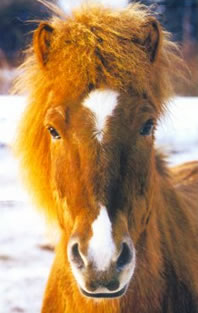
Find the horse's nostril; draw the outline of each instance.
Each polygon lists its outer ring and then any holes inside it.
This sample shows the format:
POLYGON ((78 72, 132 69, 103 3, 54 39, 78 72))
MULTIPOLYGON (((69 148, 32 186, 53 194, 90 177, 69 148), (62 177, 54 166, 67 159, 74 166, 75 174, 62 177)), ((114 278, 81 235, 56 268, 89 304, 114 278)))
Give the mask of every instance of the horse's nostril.
POLYGON ((95 281, 91 281, 89 284, 88 289, 93 292, 97 289, 99 284, 97 284, 99 283, 95 281))
POLYGON ((132 252, 127 243, 124 242, 122 245, 122 250, 118 258, 117 262, 116 266, 117 265, 118 270, 120 270, 129 263, 131 262, 132 256, 132 252))
POLYGON ((79 247, 78 243, 75 243, 71 248, 71 260, 80 270, 84 265, 84 263, 79 251, 79 247))
POLYGON ((113 291, 117 290, 119 288, 119 284, 120 285, 118 280, 113 280, 111 281, 104 286, 108 289, 108 290, 113 291))

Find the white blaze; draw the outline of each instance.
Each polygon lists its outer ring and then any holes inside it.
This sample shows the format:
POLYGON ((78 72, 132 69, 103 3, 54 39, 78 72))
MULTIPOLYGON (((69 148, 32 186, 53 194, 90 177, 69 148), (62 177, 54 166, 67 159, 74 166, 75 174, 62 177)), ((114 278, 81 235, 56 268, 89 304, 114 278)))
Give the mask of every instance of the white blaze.
POLYGON ((97 270, 101 271, 105 271, 109 267, 112 260, 113 256, 115 256, 116 249, 115 244, 113 240, 112 233, 112 226, 107 211, 105 207, 101 207, 99 215, 93 223, 92 226, 93 235, 90 240, 88 250, 88 258, 92 261, 93 261, 95 266, 97 270))
POLYGON ((112 115, 113 112, 118 103, 117 99, 119 94, 115 91, 111 90, 103 90, 97 89, 93 91, 92 91, 84 101, 82 105, 90 110, 91 110, 95 117, 96 125, 95 124, 96 132, 96 136, 99 141, 101 141, 103 136, 103 132, 106 122, 107 118, 112 115))

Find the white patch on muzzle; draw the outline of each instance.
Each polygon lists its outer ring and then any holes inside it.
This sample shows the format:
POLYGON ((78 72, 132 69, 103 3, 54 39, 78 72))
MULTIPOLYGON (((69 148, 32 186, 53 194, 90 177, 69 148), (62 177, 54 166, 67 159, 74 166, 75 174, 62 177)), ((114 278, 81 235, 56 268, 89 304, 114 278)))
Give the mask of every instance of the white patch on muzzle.
POLYGON ((93 235, 90 240, 88 248, 88 259, 94 263, 94 265, 98 271, 104 271, 108 269, 112 261, 115 256, 116 250, 115 244, 112 235, 112 226, 107 211, 105 207, 101 207, 99 215, 93 223, 92 226, 93 235))
POLYGON ((115 91, 107 89, 105 90, 96 89, 96 90, 91 91, 89 95, 85 99, 83 102, 83 106, 87 108, 94 114, 95 120, 95 128, 96 138, 100 141, 102 141, 103 136, 103 132, 106 124, 107 118, 111 116, 112 115, 114 110, 118 103, 117 99, 119 94, 115 91))

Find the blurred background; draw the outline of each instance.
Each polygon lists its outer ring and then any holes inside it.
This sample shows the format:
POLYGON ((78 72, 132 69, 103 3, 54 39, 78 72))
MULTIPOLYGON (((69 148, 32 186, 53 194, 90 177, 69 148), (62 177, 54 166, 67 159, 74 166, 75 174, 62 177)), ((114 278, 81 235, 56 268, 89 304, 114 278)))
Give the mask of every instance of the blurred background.
MULTIPOLYGON (((25 96, 9 94, 13 79, 19 75, 18 66, 23 62, 25 50, 31 42, 33 30, 37 27, 37 21, 51 17, 48 9, 36 0, 0 0, 0 313, 12 313, 16 312, 27 313, 35 313, 40 312, 42 297, 53 257, 53 250, 50 246, 56 236, 52 229, 46 233, 45 221, 32 209, 29 199, 20 183, 17 162, 13 157, 11 148, 17 124, 26 104, 25 96)), ((189 160, 198 159, 198 0, 139 0, 144 4, 151 5, 154 13, 165 28, 172 33, 172 37, 180 46, 185 60, 191 70, 192 76, 190 84, 177 86, 178 94, 169 105, 169 110, 162 120, 157 130, 156 138, 157 146, 168 154, 168 164, 172 165, 189 160)), ((59 5, 68 13, 83 0, 48 0, 59 5)), ((92 0, 115 6, 122 7, 127 6, 127 0, 92 0)))

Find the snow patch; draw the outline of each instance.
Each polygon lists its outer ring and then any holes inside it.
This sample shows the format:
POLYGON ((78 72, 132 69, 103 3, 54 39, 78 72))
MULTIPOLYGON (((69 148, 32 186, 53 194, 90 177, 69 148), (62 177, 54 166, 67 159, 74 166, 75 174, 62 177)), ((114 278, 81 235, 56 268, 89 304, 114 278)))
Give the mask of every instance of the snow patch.
POLYGON ((13 140, 14 136, 16 132, 16 126, 23 111, 24 111, 26 103, 26 98, 21 96, 0 96, 0 144, 10 144, 13 140))
POLYGON ((171 164, 175 164, 198 159, 198 97, 178 97, 168 104, 168 111, 161 120, 158 127, 156 134, 156 146, 158 147, 168 155, 171 164))

